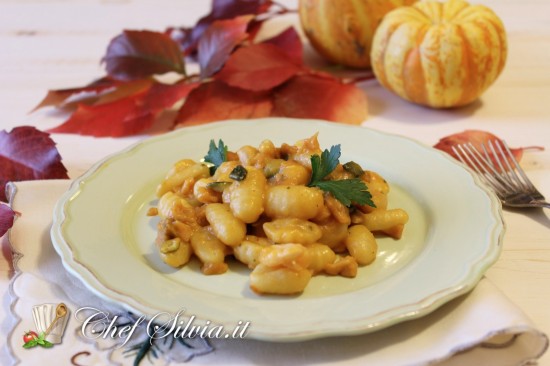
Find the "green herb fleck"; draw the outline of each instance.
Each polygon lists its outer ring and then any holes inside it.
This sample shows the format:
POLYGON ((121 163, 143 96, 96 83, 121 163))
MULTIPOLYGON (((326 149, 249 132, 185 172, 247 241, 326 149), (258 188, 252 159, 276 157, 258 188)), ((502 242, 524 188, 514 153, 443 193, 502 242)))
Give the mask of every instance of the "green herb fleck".
POLYGON ((242 165, 238 165, 230 172, 229 176, 230 178, 237 181, 241 181, 245 179, 247 175, 247 170, 242 165))
POLYGON ((223 181, 217 181, 215 182, 207 183, 206 188, 211 189, 217 192, 223 192, 225 188, 229 187, 232 183, 233 182, 223 181))
POLYGON ((350 161, 342 165, 344 169, 345 170, 354 175, 354 177, 361 177, 364 173, 364 171, 359 164, 358 164, 353 161, 350 161))

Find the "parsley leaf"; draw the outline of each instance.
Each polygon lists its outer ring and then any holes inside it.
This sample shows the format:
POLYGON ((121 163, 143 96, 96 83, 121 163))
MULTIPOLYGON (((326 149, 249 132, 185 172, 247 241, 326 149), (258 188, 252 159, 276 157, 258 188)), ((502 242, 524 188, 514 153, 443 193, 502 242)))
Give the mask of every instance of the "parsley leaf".
POLYGON ((312 155, 311 157, 312 173, 311 182, 321 181, 335 169, 339 163, 339 158, 341 154, 340 144, 336 145, 333 145, 330 150, 325 149, 322 153, 320 157, 317 155, 312 155))
POLYGON ((368 188, 364 182, 358 178, 338 180, 323 180, 339 165, 339 158, 341 154, 340 145, 333 145, 330 150, 325 149, 320 156, 315 154, 311 156, 312 175, 308 186, 313 187, 317 187, 324 191, 331 193, 334 197, 347 207, 351 206, 353 202, 361 205, 366 204, 372 207, 376 207, 372 200, 372 196, 368 190, 368 188))
POLYGON ((221 139, 218 142, 218 147, 214 140, 210 140, 209 149, 207 154, 204 158, 204 161, 213 164, 210 168, 211 176, 215 171, 223 162, 227 161, 227 152, 228 148, 221 139))
POLYGON ((361 205, 367 204, 375 208, 375 206, 372 200, 372 196, 368 190, 364 182, 357 178, 338 180, 331 181, 329 180, 316 182, 315 186, 325 191, 329 192, 344 205, 349 207, 353 202, 361 205))

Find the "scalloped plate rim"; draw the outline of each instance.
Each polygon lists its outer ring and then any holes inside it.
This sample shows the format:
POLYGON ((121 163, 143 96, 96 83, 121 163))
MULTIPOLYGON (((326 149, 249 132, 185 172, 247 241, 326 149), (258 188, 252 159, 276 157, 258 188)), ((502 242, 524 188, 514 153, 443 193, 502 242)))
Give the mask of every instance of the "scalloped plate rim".
MULTIPOLYGON (((500 201, 481 181, 474 172, 467 168, 463 170, 469 174, 475 187, 485 192, 490 202, 491 208, 490 213, 495 220, 494 224, 490 230, 491 243, 488 243, 487 253, 471 265, 471 269, 454 285, 435 292, 415 302, 385 310, 353 324, 331 323, 327 326, 288 332, 282 331, 254 331, 249 334, 250 338, 271 341, 300 341, 330 336, 356 335, 376 331, 406 320, 414 319, 428 314, 449 301, 468 292, 475 287, 487 269, 497 260, 501 250, 505 230, 500 201)), ((54 218, 51 230, 51 237, 55 249, 60 256, 64 267, 72 274, 83 281, 86 286, 98 296, 109 301, 118 301, 127 309, 138 313, 153 314, 160 310, 152 306, 142 304, 126 294, 103 283, 79 260, 73 257, 70 246, 63 237, 63 227, 66 221, 66 210, 68 203, 80 189, 81 182, 97 173, 104 164, 113 159, 130 154, 143 144, 151 144, 166 138, 173 134, 191 133, 195 130, 215 129, 228 127, 232 124, 259 124, 276 123, 281 118, 268 118, 252 120, 231 120, 212 123, 204 125, 185 127, 169 133, 148 138, 132 145, 99 161, 73 182, 54 207, 54 218)), ((343 129, 363 129, 383 138, 402 139, 414 144, 421 149, 429 149, 443 157, 451 164, 463 166, 445 153, 403 136, 357 126, 337 125, 343 129)), ((334 127, 335 123, 318 120, 301 120, 281 119, 288 122, 334 127)))

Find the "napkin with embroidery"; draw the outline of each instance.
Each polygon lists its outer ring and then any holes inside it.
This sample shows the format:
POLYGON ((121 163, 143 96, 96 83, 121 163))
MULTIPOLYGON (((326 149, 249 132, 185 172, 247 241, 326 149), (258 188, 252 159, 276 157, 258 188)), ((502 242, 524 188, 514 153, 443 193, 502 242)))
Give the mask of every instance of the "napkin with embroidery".
POLYGON ((446 304, 427 316, 406 322, 369 334, 345 337, 333 337, 293 343, 277 343, 244 339, 222 339, 180 338, 162 342, 150 342, 144 327, 137 327, 132 339, 123 345, 124 339, 116 337, 91 337, 82 335, 82 320, 74 315, 85 306, 98 309, 116 318, 117 324, 134 324, 140 315, 128 313, 119 306, 92 294, 81 281, 66 271, 53 247, 49 237, 53 208, 57 200, 69 185, 69 181, 53 180, 12 183, 9 187, 12 208, 22 214, 16 221, 9 235, 14 257, 16 273, 10 284, 11 301, 9 317, 13 325, 8 333, 6 345, 11 364, 48 364, 48 360, 52 360, 50 364, 110 364, 131 365, 137 360, 142 365, 153 364, 172 365, 185 362, 193 364, 312 364, 349 365, 362 364, 421 365, 427 364, 450 365, 480 364, 487 365, 519 365, 534 361, 544 353, 548 345, 547 336, 538 330, 521 311, 513 304, 487 279, 483 278, 473 291, 446 304), (24 350, 21 336, 25 331, 33 328, 32 307, 37 304, 62 302, 69 306, 70 317, 61 343, 47 350, 39 347, 24 350))

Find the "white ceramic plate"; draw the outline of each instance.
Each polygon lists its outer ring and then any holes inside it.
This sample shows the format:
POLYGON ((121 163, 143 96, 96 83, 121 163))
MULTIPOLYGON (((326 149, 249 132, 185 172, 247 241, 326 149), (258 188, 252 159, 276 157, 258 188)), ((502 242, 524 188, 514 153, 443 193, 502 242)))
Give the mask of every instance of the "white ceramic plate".
POLYGON ((53 243, 67 269, 101 297, 117 302, 135 312, 152 315, 162 311, 174 314, 185 308, 185 315, 231 328, 240 321, 251 321, 248 337, 276 341, 294 341, 332 335, 348 335, 368 332, 427 314, 446 302, 470 290, 499 255, 504 231, 499 201, 470 172, 443 153, 406 138, 382 133, 365 128, 308 120, 264 119, 248 121, 232 121, 187 128, 149 139, 98 163, 74 183, 55 208, 52 235, 53 243), (147 209, 154 205, 154 189, 174 162, 182 158, 201 159, 207 151, 210 139, 221 139, 232 149, 247 144, 256 146, 267 137, 277 145, 307 137, 317 132, 323 149, 339 143, 342 147, 341 161, 354 160, 367 169, 379 172, 391 183, 390 207, 403 207, 411 218, 400 241, 387 238, 379 238, 379 254, 374 264, 361 268, 355 279, 325 276, 314 277, 303 294, 291 297, 257 296, 248 289, 248 269, 233 262, 228 273, 217 276, 203 276, 196 262, 176 271, 162 263, 154 246, 156 220, 146 216, 147 209))

